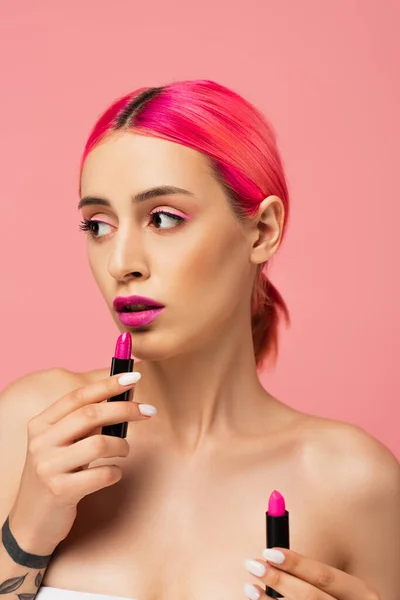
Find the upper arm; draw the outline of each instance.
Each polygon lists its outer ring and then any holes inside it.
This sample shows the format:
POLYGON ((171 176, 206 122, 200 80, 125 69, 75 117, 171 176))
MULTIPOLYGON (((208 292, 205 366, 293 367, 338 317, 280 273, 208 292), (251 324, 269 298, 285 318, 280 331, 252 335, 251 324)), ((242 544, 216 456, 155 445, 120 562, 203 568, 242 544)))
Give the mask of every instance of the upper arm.
POLYGON ((0 525, 3 523, 13 504, 19 487, 19 483, 24 466, 27 446, 27 424, 35 416, 41 413, 51 403, 66 393, 71 390, 72 373, 60 368, 55 368, 28 374, 14 381, 5 388, 0 395, 0 472, 1 476, 0 485, 0 525))
POLYGON ((345 546, 344 551, 347 558, 345 571, 357 577, 378 592, 382 600, 397 600, 400 587, 400 465, 397 459, 384 445, 361 430, 353 428, 346 444, 348 465, 345 470, 343 497, 347 495, 345 507, 347 515, 344 521, 347 531, 342 531, 345 546))

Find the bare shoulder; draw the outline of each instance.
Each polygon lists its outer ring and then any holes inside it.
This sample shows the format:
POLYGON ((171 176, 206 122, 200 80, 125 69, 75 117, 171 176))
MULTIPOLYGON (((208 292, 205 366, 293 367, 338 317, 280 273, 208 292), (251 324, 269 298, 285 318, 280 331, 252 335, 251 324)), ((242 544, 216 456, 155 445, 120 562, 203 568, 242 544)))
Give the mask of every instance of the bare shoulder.
POLYGON ((63 368, 57 367, 29 373, 13 381, 3 389, 0 395, 0 423, 4 424, 11 419, 18 421, 29 419, 41 412, 54 401, 83 384, 85 379, 83 374, 73 372, 63 368))
POLYGON ((300 459, 307 476, 307 490, 314 503, 321 528, 330 534, 326 536, 336 548, 341 560, 343 570, 365 582, 380 593, 382 598, 397 598, 400 581, 399 565, 400 561, 400 464, 395 455, 381 442, 358 426, 333 420, 310 417, 305 421, 300 434, 305 437, 300 446, 300 459))
POLYGON ((0 393, 0 440, 8 436, 6 431, 16 433, 20 425, 25 426, 30 419, 39 414, 54 402, 63 396, 82 386, 98 381, 108 375, 107 369, 100 369, 83 372, 76 372, 60 367, 55 367, 26 374, 7 385, 0 393))
POLYGON ((329 495, 333 487, 342 498, 347 498, 350 503, 364 504, 372 506, 384 496, 390 498, 400 493, 400 463, 394 454, 384 444, 360 427, 349 423, 317 417, 309 416, 305 419, 302 429, 303 442, 301 446, 302 463, 308 470, 309 477, 321 490, 321 484, 329 495))
POLYGON ((2 483, 0 493, 0 514, 6 514, 14 499, 17 491, 26 456, 27 442, 27 427, 30 420, 42 412, 52 403, 64 395, 82 385, 83 378, 81 374, 72 372, 62 368, 52 368, 26 374, 7 385, 0 394, 0 471, 2 475, 2 483))

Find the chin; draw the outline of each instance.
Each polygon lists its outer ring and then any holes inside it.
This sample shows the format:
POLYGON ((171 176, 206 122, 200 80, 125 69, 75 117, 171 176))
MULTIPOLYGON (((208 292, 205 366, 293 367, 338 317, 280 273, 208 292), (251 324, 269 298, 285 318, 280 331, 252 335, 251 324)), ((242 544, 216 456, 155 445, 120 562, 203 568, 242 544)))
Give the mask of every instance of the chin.
POLYGON ((189 339, 187 335, 179 337, 175 333, 174 335, 168 334, 164 331, 159 331, 142 328, 139 332, 139 328, 129 329, 132 339, 132 355, 137 359, 143 361, 156 362, 160 362, 186 355, 190 355, 195 349, 195 344, 193 340, 189 339))

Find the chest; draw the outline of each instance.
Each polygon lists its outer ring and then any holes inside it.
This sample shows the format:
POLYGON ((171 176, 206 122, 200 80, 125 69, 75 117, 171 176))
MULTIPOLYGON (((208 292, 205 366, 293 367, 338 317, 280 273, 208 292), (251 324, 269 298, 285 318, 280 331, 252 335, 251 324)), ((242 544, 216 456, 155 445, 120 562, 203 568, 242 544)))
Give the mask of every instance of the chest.
POLYGON ((141 462, 117 484, 84 498, 79 505, 77 519, 68 537, 58 548, 46 572, 43 585, 145 600, 202 600, 206 598, 242 600, 244 582, 256 583, 256 579, 246 572, 243 565, 245 558, 259 558, 266 545, 265 513, 270 493, 276 488, 284 494, 290 514, 291 549, 334 566, 340 566, 329 521, 329 506, 320 511, 315 494, 310 501, 306 483, 298 470, 273 468, 220 468, 217 464, 202 468, 192 468, 170 471, 159 470, 141 462))

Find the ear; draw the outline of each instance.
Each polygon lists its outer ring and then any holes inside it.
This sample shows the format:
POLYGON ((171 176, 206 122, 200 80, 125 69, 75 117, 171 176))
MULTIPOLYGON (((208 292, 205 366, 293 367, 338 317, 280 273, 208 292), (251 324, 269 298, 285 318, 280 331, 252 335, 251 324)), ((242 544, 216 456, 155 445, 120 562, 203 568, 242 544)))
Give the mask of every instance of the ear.
POLYGON ((250 256, 250 261, 255 264, 261 264, 269 260, 279 247, 281 241, 284 223, 285 211, 282 201, 278 196, 272 195, 267 197, 262 201, 256 214, 252 219, 251 236, 252 248, 250 256))

